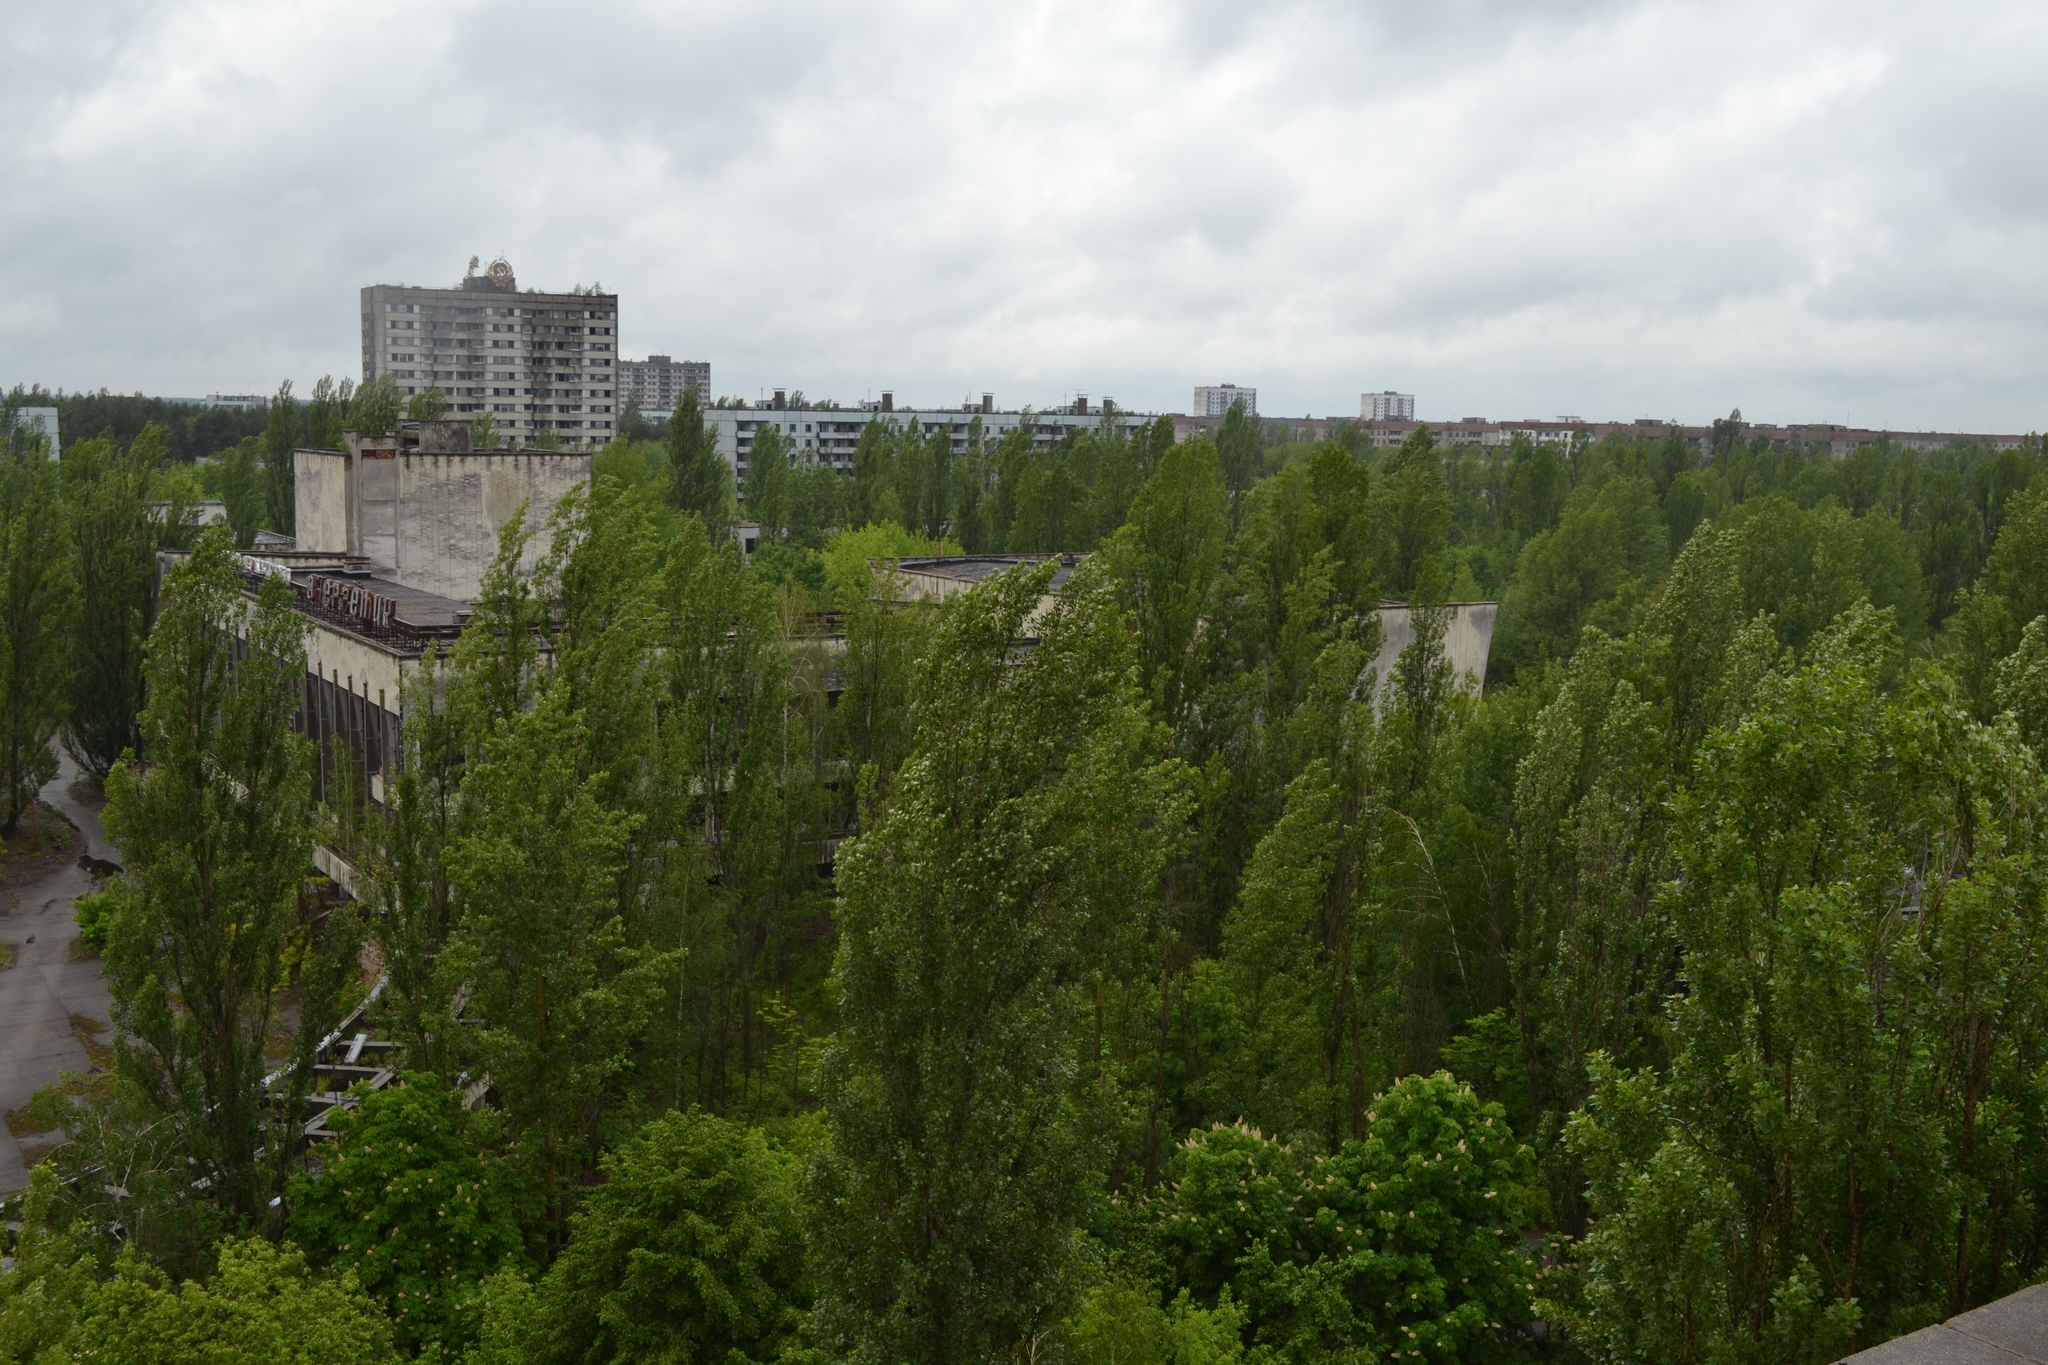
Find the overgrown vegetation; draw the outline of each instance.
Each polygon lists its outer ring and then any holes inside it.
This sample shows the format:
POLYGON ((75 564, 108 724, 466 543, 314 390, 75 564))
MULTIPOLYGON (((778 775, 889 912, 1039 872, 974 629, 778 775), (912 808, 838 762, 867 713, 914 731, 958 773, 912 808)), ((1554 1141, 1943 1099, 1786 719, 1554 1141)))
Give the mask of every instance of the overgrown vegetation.
MULTIPOLYGON (((2048 465, 2041 449, 1823 452, 1741 441, 1732 421, 1705 453, 1674 436, 1480 448, 1284 442, 1238 412, 1213 442, 1102 428, 1048 446, 868 426, 848 478, 762 437, 737 487, 687 404, 659 441, 617 441, 556 514, 537 564, 515 517, 460 642, 425 663, 384 805, 316 811, 281 688, 298 648, 282 601, 245 592, 218 531, 168 580, 131 718, 54 694, 37 713, 92 753, 124 738, 109 790, 129 873, 94 906, 124 1027, 107 1084, 70 1093, 66 1171, 121 1172, 61 1190, 41 1173, 0 1296, 0 1360, 131 1343, 232 1320, 288 1343, 287 1305, 366 1358, 844 1360, 1822 1362, 2014 1290, 2048 1273, 2048 1110, 2039 1082, 2047 993, 2048 465), (357 921, 309 900, 300 879, 315 830, 346 840, 370 890, 359 915, 388 984, 379 1007, 413 1074, 341 1122, 341 1142, 306 1154, 265 1123, 259 1018, 290 987, 300 1056, 351 983, 357 921), (879 561, 946 550, 1091 551, 1079 565, 1021 564, 942 606, 901 601, 879 561), (1483 695, 1451 658, 1457 602, 1501 603, 1483 695), (1413 642, 1381 667, 1381 598, 1406 600, 1413 642), (488 1078, 491 1102, 472 1113, 452 1078, 488 1078), (763 548, 744 564, 729 529, 758 521, 763 548)), ((47 647, 114 678, 140 626, 84 631, 70 614, 134 591, 115 569, 155 546, 123 517, 157 457, 93 444, 51 480, 84 590, 47 647)))

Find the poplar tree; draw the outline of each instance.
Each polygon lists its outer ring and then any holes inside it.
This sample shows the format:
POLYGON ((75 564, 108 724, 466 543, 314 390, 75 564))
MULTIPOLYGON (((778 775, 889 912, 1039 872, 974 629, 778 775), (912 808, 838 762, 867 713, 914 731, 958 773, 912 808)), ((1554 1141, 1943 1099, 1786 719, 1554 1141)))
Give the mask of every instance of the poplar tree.
POLYGON ((1068 976, 1085 956, 1087 926, 1160 874, 1160 849, 1142 833, 1156 810, 1143 779, 1148 729, 1128 681, 1128 635, 1103 586, 1077 577, 1041 628, 1036 649, 1017 648, 1053 571, 1047 566, 1001 574, 950 605, 938 621, 917 685, 917 748, 899 771, 887 803, 839 856, 841 1032, 824 1065, 832 1148, 817 1174, 824 1332, 851 1360, 939 1362, 995 1358, 1038 1338, 1071 1309, 1078 1267, 1076 1229, 1092 1203, 1096 1121, 1079 1106, 1068 976))
POLYGON ((263 465, 266 529, 285 535, 293 535, 295 523, 294 487, 294 451, 300 443, 300 418, 298 401, 293 397, 291 380, 282 381, 270 404, 267 425, 263 440, 263 465))
POLYGON ((74 594, 74 556, 59 495, 57 471, 45 440, 10 431, 0 457, 0 833, 12 836, 42 787, 58 770, 52 743, 65 708, 74 594))
POLYGON ((694 386, 686 387, 671 415, 665 436, 671 480, 668 502, 679 511, 695 512, 704 522, 715 544, 728 526, 732 517, 733 469, 717 451, 715 428, 704 418, 700 392, 694 386))
POLYGON ((139 720, 143 703, 143 661, 155 567, 154 553, 186 519, 185 504, 173 498, 159 515, 152 512, 151 496, 168 451, 165 429, 151 423, 123 453, 107 437, 74 443, 64 456, 62 471, 66 504, 78 561, 80 605, 73 622, 73 667, 64 744, 82 768, 104 779, 125 750, 140 748, 139 720))
MULTIPOLYGON (((302 880, 310 863, 311 746, 292 731, 305 673, 305 625, 283 580, 266 576, 252 603, 226 531, 215 529, 165 579, 162 610, 149 640, 141 758, 125 756, 108 777, 107 830, 126 857, 126 875, 114 884, 107 972, 124 1041, 118 1055, 124 1077, 177 1126, 214 1196, 234 1220, 248 1226, 281 1180, 290 1145, 274 1134, 266 1180, 260 1156, 265 1140, 264 1073, 302 880)), ((299 979, 309 986, 298 1022, 301 1055, 327 1024, 334 967, 350 972, 354 951, 341 933, 315 934, 299 979)))

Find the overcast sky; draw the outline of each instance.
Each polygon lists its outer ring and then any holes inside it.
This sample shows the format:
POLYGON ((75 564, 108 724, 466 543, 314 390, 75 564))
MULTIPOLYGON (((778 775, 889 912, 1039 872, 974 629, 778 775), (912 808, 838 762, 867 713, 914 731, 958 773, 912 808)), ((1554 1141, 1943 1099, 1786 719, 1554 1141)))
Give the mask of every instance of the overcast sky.
POLYGON ((599 283, 619 293, 623 352, 710 360, 719 393, 785 385, 850 403, 889 387, 902 403, 941 404, 993 390, 1003 406, 1056 403, 1076 391, 1141 409, 1186 410, 1193 384, 1256 384, 1266 414, 1355 414, 1362 389, 1414 391, 1422 417, 1712 417, 2000 431, 2048 428, 2048 4, 1441 0, 1383 3, 840 4, 803 0, 724 4, 13 0, 0 27, 0 382, 195 395, 356 373, 360 285, 453 283, 472 255, 510 258, 524 287, 599 283))

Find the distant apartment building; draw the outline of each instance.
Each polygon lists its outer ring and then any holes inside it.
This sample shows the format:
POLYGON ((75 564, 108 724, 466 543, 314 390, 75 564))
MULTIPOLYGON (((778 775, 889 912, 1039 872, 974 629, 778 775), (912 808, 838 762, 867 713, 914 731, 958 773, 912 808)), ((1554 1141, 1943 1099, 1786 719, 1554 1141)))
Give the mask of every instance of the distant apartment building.
POLYGON ((529 445, 544 432, 553 432, 565 447, 602 445, 616 432, 618 402, 617 299, 616 294, 520 292, 510 264, 501 260, 455 289, 376 285, 361 290, 363 382, 390 374, 406 396, 436 388, 447 397, 450 414, 494 416, 496 428, 514 444, 529 445))
POLYGON ((1257 391, 1255 387, 1242 387, 1227 383, 1213 386, 1199 386, 1195 388, 1191 416, 1223 417, 1234 403, 1242 399, 1247 415, 1257 415, 1257 391))
POLYGON ((1413 421, 1415 413, 1415 396, 1390 390, 1377 393, 1361 394, 1360 418, 1366 421, 1385 421, 1390 420, 1413 421))
POLYGON ((816 460, 849 474, 861 435, 870 423, 880 422, 933 439, 944 433, 954 454, 965 453, 978 428, 980 439, 991 444, 1005 439, 1020 428, 1028 432, 1034 447, 1049 447, 1084 430, 1101 431, 1104 427, 1129 431, 1152 422, 1152 416, 1123 412, 1107 402, 1091 408, 1081 399, 1045 411, 997 410, 992 395, 984 395, 978 406, 949 409, 898 409, 889 393, 879 402, 851 409, 821 408, 792 409, 781 406, 783 391, 777 390, 777 398, 749 408, 708 408, 703 416, 715 433, 717 450, 733 465, 736 476, 743 475, 749 464, 754 441, 763 430, 776 429, 800 460, 816 460))
POLYGON ((637 398, 642 410, 648 412, 671 412, 685 391, 694 388, 705 405, 710 402, 711 367, 708 361, 674 361, 669 355, 651 354, 644 360, 620 360, 618 368, 618 397, 621 403, 630 398, 637 398))
POLYGON ((263 394, 234 394, 214 393, 208 395, 204 401, 206 406, 243 411, 263 409, 268 407, 268 396, 263 394))
MULTIPOLYGON (((59 421, 59 410, 54 407, 23 407, 15 410, 14 419, 18 430, 31 437, 39 435, 46 439, 48 458, 55 459, 60 456, 59 421)), ((4 427, 0 427, 0 436, 6 435, 4 427)))

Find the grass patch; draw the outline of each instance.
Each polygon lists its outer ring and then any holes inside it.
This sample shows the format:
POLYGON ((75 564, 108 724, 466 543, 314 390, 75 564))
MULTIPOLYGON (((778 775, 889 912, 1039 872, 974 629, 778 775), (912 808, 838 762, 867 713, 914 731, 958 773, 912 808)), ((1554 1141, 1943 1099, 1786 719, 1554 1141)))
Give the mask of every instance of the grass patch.
POLYGON ((75 937, 70 940, 68 952, 69 960, 73 962, 83 962, 97 960, 100 956, 98 949, 83 937, 75 937))
POLYGON ((0 970, 4 970, 15 965, 18 958, 16 946, 8 943, 0 943, 0 970))
POLYGON ((72 1012, 69 1016, 71 1031, 89 1056, 92 1071, 98 1072, 109 1070, 113 1061, 113 1050, 110 1044, 99 1041, 98 1034, 111 1031, 111 1025, 94 1020, 82 1013, 72 1012))

